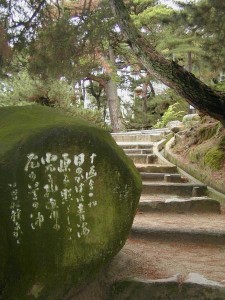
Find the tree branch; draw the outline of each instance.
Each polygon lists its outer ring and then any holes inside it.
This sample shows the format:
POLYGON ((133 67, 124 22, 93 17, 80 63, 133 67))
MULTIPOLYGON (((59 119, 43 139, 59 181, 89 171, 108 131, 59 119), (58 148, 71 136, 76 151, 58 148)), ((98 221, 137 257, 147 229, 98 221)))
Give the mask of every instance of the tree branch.
POLYGON ((86 80, 92 80, 99 83, 101 86, 105 87, 105 86, 107 82, 107 80, 102 78, 103 77, 94 76, 96 75, 89 74, 86 78, 86 80))
POLYGON ((168 60, 161 54, 157 52, 153 46, 138 30, 133 24, 126 8, 122 0, 109 0, 115 15, 118 19, 119 24, 128 43, 133 52, 150 73, 154 75, 158 79, 168 86, 172 88, 181 96, 197 109, 204 114, 207 114, 220 121, 225 126, 225 94, 214 90, 199 80, 191 73, 187 71, 175 62, 168 60))
POLYGON ((35 10, 32 15, 26 22, 21 22, 23 21, 15 23, 15 25, 11 26, 12 29, 20 26, 24 26, 26 28, 30 25, 35 18, 41 10, 44 5, 46 4, 46 0, 42 0, 39 4, 37 8, 35 10))

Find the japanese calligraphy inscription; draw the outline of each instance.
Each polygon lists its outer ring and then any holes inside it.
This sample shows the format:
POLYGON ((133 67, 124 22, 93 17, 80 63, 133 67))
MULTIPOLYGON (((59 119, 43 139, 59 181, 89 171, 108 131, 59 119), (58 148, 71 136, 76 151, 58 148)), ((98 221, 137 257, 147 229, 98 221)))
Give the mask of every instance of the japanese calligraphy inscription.
MULTIPOLYGON (((26 158, 26 162, 24 168, 24 174, 27 181, 27 187, 26 196, 29 201, 30 209, 29 220, 31 230, 41 230, 45 224, 46 218, 51 219, 52 230, 59 231, 62 217, 66 222, 66 226, 69 240, 72 240, 75 235, 79 239, 88 235, 90 230, 86 216, 86 211, 95 207, 98 203, 94 196, 95 179, 97 175, 95 160, 97 156, 95 153, 88 155, 81 153, 70 155, 68 153, 56 154, 48 152, 43 156, 33 153, 29 153, 26 158), (78 221, 75 227, 72 225, 71 218, 74 216, 71 211, 71 205, 75 206, 77 211, 76 216, 78 221), (46 181, 41 184, 38 169, 43 168, 42 172, 44 172, 46 181), (67 216, 61 216, 63 211, 67 216), (64 206, 64 210, 59 209, 64 206)), ((21 226, 21 219, 23 215, 21 209, 21 204, 19 198, 19 186, 15 182, 9 184, 10 196, 11 201, 10 208, 10 214, 13 230, 12 234, 15 239, 17 244, 20 244, 23 234, 21 226)))

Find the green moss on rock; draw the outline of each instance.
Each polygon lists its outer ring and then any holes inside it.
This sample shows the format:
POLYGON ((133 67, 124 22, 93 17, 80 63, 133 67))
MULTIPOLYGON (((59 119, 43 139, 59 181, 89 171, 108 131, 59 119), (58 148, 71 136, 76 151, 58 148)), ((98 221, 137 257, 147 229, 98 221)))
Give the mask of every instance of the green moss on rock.
POLYGON ((77 288, 96 273, 103 266, 121 249, 129 233, 133 221, 141 190, 141 179, 132 162, 116 144, 112 138, 107 132, 81 120, 72 118, 52 109, 36 106, 10 107, 0 109, 0 138, 1 142, 0 155, 0 234, 1 238, 0 255, 1 266, 0 273, 1 299, 53 299, 62 299, 71 288, 77 288))
POLYGON ((201 167, 205 167, 205 166, 212 170, 218 170, 222 168, 223 164, 225 161, 225 152, 219 145, 212 148, 212 144, 209 140, 208 142, 206 142, 196 146, 190 150, 188 156, 191 162, 199 164, 201 167))

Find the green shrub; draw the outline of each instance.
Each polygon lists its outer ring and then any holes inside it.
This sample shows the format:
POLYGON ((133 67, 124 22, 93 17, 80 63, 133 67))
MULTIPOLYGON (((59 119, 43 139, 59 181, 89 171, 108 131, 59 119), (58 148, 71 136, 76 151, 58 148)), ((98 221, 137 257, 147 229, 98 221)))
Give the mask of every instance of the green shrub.
POLYGON ((76 98, 73 86, 69 84, 66 80, 56 80, 50 79, 45 81, 40 79, 38 76, 30 76, 27 71, 22 71, 16 75, 9 78, 4 82, 1 83, 0 88, 0 107, 11 106, 23 106, 36 103, 41 105, 54 107, 62 110, 72 116, 78 116, 103 128, 109 129, 103 120, 101 112, 95 109, 84 109, 79 103, 76 98))
POLYGON ((166 110, 161 119, 162 120, 158 120, 158 121, 154 126, 154 128, 161 128, 165 127, 168 123, 168 122, 178 120, 182 120, 183 114, 184 116, 184 111, 177 111, 178 102, 174 104, 170 105, 168 109, 166 110))
POLYGON ((48 106, 61 105, 62 103, 66 104, 75 103, 76 100, 73 87, 65 80, 56 80, 52 79, 44 80, 37 76, 30 76, 26 70, 19 73, 8 78, 0 87, 0 99, 1 106, 11 106, 9 105, 17 106, 21 105, 20 101, 21 102, 42 104, 48 106))
POLYGON ((225 82, 223 81, 224 82, 220 82, 215 85, 214 88, 219 91, 225 92, 225 82))

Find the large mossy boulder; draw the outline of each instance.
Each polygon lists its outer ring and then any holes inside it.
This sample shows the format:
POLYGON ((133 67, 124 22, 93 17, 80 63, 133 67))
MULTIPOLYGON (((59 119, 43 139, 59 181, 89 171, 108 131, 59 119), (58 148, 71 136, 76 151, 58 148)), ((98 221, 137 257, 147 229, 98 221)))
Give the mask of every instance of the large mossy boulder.
POLYGON ((123 246, 130 230, 137 206, 141 189, 141 180, 132 162, 117 145, 107 132, 83 121, 69 117, 53 109, 35 106, 9 107, 0 109, 0 235, 1 239, 0 250, 0 298, 13 300, 30 299, 64 299, 71 288, 78 289, 109 261, 123 246))

